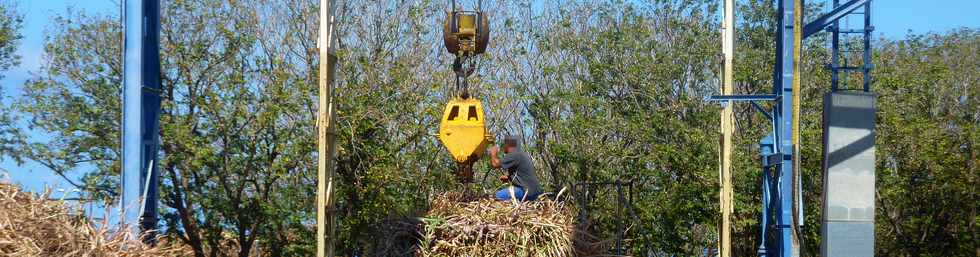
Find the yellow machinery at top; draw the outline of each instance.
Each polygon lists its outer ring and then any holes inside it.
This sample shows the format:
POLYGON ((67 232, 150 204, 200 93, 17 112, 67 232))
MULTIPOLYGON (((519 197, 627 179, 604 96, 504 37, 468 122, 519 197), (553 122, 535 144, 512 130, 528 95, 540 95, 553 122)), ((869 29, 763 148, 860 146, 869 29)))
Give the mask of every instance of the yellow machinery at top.
POLYGON ((473 181, 473 163, 480 159, 493 140, 486 127, 485 113, 481 102, 469 94, 467 78, 471 75, 475 69, 474 56, 485 52, 488 44, 489 36, 489 26, 488 19, 482 11, 457 11, 454 0, 451 12, 447 12, 447 18, 444 24, 444 41, 446 49, 456 57, 453 66, 455 77, 455 86, 452 98, 447 104, 443 113, 439 129, 439 140, 446 148, 457 164, 456 175, 460 182, 468 183, 473 181))

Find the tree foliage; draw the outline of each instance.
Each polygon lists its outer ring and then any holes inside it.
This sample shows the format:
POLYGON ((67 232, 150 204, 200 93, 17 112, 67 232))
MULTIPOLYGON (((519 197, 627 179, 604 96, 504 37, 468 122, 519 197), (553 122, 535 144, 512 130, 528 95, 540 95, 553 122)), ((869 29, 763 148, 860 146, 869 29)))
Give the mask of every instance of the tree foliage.
POLYGON ((876 233, 879 238, 877 254, 884 256, 974 256, 980 248, 978 205, 980 198, 977 183, 980 178, 980 72, 980 30, 962 28, 942 35, 932 34, 911 36, 904 40, 882 40, 876 52, 875 88, 878 93, 877 181, 878 189, 876 197, 876 233))
POLYGON ((14 4, 8 2, 0 5, 0 80, 4 77, 2 73, 19 63, 19 56, 15 54, 17 47, 22 36, 19 31, 23 24, 23 16, 17 12, 14 4))
MULTIPOLYGON (((13 67, 19 64, 19 56, 15 53, 22 37, 20 30, 23 24, 23 16, 20 14, 12 3, 6 3, 0 3, 0 81, 5 77, 4 73, 13 67)), ((0 161, 7 157, 13 157, 17 162, 22 161, 17 154, 16 145, 23 141, 23 136, 14 124, 16 119, 16 114, 11 112, 6 104, 0 105, 0 161)), ((0 103, 5 102, 4 93, 4 85, 0 85, 0 103)))

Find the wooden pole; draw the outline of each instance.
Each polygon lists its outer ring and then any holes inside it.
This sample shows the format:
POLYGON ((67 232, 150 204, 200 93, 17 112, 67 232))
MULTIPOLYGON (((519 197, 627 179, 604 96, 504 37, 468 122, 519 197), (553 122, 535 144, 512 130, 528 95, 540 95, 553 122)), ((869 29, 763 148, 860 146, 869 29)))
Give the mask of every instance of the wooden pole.
MULTIPOLYGON (((720 257, 731 257, 731 217, 733 210, 733 196, 731 168, 732 140, 734 129, 733 102, 727 102, 721 112, 721 137, 720 176, 721 183, 720 196, 720 208, 722 219, 720 231, 720 257)), ((721 94, 724 95, 734 94, 733 81, 734 35, 734 0, 725 0, 724 8, 723 37, 723 48, 724 62, 723 79, 721 87, 721 94)))
POLYGON ((335 74, 336 58, 333 47, 334 23, 334 14, 335 0, 320 0, 318 39, 319 61, 319 105, 317 117, 318 159, 317 198, 317 257, 329 257, 334 256, 335 235, 335 218, 333 214, 334 161, 336 153, 335 128, 335 108, 333 98, 333 78, 335 74))
POLYGON ((793 26, 799 29, 794 29, 793 69, 792 88, 793 102, 792 106, 793 110, 792 129, 792 145, 799 145, 800 138, 799 128, 800 120, 801 86, 800 68, 801 64, 802 27, 802 0, 794 0, 794 13, 793 26))

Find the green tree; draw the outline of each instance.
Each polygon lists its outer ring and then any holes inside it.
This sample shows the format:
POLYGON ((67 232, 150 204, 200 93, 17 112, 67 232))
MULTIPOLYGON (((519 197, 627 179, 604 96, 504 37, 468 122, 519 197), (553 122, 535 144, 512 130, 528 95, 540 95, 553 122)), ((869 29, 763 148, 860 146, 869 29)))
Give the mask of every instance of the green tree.
POLYGON ((876 218, 877 256, 975 256, 980 250, 980 230, 977 225, 980 194, 978 187, 980 159, 980 73, 980 32, 976 28, 961 28, 942 34, 912 35, 903 40, 882 40, 875 52, 875 88, 879 96, 878 100, 877 175, 876 218))
MULTIPOLYGON (((293 49, 279 48, 283 41, 309 41, 310 32, 299 28, 276 30, 259 26, 259 14, 282 15, 284 19, 301 20, 315 11, 311 8, 273 9, 274 3, 251 1, 224 3, 209 1, 166 1, 163 8, 162 70, 165 101, 161 121, 162 150, 161 155, 163 219, 166 234, 189 244, 198 256, 247 255, 257 247, 281 254, 310 252, 308 248, 295 246, 309 244, 309 228, 303 224, 309 220, 312 201, 312 176, 308 172, 314 159, 308 150, 312 145, 313 107, 310 98, 314 72, 304 68, 314 66, 315 59, 306 57, 314 52, 300 44, 289 44, 293 49), (254 8, 262 7, 283 13, 257 13, 254 8), (288 59, 303 60, 310 62, 284 62, 288 59)), ((40 75, 28 82, 18 108, 31 116, 31 127, 53 134, 48 140, 31 144, 29 157, 61 174, 85 174, 81 181, 68 181, 85 191, 90 197, 110 201, 118 195, 119 153, 119 131, 121 76, 121 28, 117 17, 72 14, 54 19, 55 27, 46 44, 47 62, 40 75)))
MULTIPOLYGON (((4 3, 0 3, 0 81, 5 77, 5 72, 19 63, 19 56, 15 53, 18 46, 22 37, 19 31, 23 24, 23 16, 18 13, 14 5, 9 2, 4 3)), ((22 161, 19 157, 16 145, 23 141, 23 136, 17 128, 15 122, 17 119, 5 103, 3 85, 0 85, 0 161, 5 157, 13 157, 17 162, 22 161)))
POLYGON ((632 213, 624 220, 620 215, 616 192, 602 193, 610 188, 596 188, 598 202, 579 208, 588 209, 594 232, 602 238, 613 238, 619 229, 619 222, 628 222, 633 228, 627 238, 635 240, 628 252, 639 253, 697 255, 711 245, 713 225, 714 156, 700 153, 714 152, 715 145, 711 124, 716 108, 702 100, 716 88, 712 70, 718 51, 713 21, 709 14, 718 7, 708 1, 656 2, 647 4, 613 3, 595 6, 585 2, 561 8, 554 25, 537 36, 556 35, 553 39, 542 39, 536 47, 553 52, 550 58, 557 58, 537 68, 543 75, 540 82, 527 84, 529 121, 537 128, 532 138, 555 188, 586 182, 638 180, 632 213))
POLYGON ((16 50, 22 36, 19 31, 23 24, 23 16, 17 12, 15 7, 11 2, 0 4, 0 80, 5 76, 1 73, 14 66, 18 65, 20 57, 16 54, 16 50))
MULTIPOLYGON (((316 1, 246 1, 222 2, 193 0, 163 2, 162 52, 164 100, 161 124, 162 215, 166 234, 190 245, 197 256, 248 255, 255 248, 276 255, 310 255, 313 248, 312 226, 315 182, 314 126, 317 55, 315 47, 316 1)), ((444 61, 444 56, 426 54, 441 32, 431 28, 442 5, 426 4, 357 2, 343 4, 338 13, 365 13, 341 20, 340 69, 338 81, 340 154, 338 158, 342 252, 350 256, 359 251, 380 219, 410 215, 426 204, 425 198, 450 184, 450 164, 432 135, 445 91, 439 90, 449 80, 450 70, 433 67, 444 61), (375 21, 392 30, 378 30, 375 21)), ((68 179, 82 173, 82 181, 68 180, 92 198, 113 201, 117 195, 119 167, 119 131, 121 72, 120 26, 117 17, 74 14, 56 18, 45 49, 49 56, 43 70, 26 84, 24 95, 17 103, 17 110, 31 116, 30 127, 51 134, 50 138, 30 144, 27 156, 68 179)))

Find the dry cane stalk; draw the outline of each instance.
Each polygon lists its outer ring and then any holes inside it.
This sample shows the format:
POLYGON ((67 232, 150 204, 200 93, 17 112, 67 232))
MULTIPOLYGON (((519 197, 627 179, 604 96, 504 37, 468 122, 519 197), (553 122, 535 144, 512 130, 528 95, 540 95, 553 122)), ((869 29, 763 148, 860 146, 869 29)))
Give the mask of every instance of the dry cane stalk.
POLYGON ((104 222, 97 226, 93 224, 84 216, 68 208, 62 200, 48 200, 51 195, 50 189, 36 197, 28 193, 22 193, 16 186, 0 183, 0 256, 86 256, 100 257, 105 256, 184 256, 193 255, 188 247, 170 243, 162 237, 157 247, 150 247, 137 241, 129 241, 125 232, 115 233, 109 231, 110 227, 104 222))

